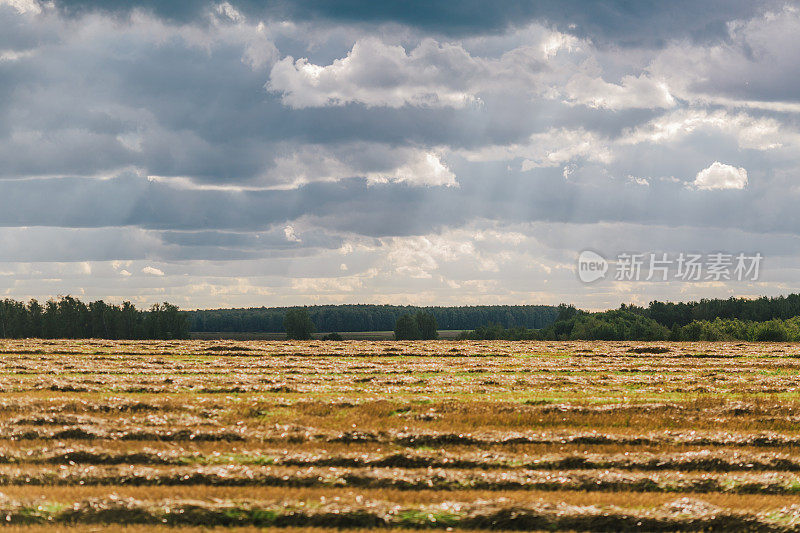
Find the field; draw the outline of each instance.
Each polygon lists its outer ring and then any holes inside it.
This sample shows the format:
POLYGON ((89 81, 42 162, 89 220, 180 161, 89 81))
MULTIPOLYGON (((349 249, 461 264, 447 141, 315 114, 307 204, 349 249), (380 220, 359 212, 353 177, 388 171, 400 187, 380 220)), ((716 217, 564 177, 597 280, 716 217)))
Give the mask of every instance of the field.
MULTIPOLYGON (((249 341, 257 340, 260 341, 282 341, 287 339, 285 333, 263 333, 241 332, 190 332, 190 338, 194 340, 226 340, 249 341)), ((344 340, 356 340, 385 341, 394 339, 394 331, 359 331, 351 332, 343 331, 339 333, 344 340)), ((443 340, 454 340, 465 330, 438 330, 439 338, 443 340)), ((319 338, 327 334, 323 332, 317 332, 313 336, 319 338)))
POLYGON ((301 528, 305 530, 394 528, 530 530, 659 530, 800 531, 800 346, 792 344, 443 341, 427 342, 313 342, 196 340, 176 342, 93 341, 0 341, 0 514, 10 531, 96 530, 159 531, 256 530, 261 527, 301 528))

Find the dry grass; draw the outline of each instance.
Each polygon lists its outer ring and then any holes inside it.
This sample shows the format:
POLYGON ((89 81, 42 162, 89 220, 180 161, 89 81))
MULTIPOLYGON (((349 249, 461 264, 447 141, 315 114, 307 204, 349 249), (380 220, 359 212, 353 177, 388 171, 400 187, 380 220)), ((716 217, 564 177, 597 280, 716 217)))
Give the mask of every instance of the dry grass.
MULTIPOLYGON (((789 344, 698 343, 470 342, 259 342, 1 341, 0 354, 0 491, 13 501, 73 504, 115 496, 166 506, 187 499, 205 502, 247 501, 256 506, 325 501, 355 507, 366 501, 420 509, 430 504, 500 502, 501 507, 529 506, 527 513, 549 513, 542 500, 566 512, 592 515, 591 505, 644 512, 643 520, 674 520, 669 503, 684 495, 748 517, 730 515, 728 525, 772 520, 770 512, 795 504, 800 486, 800 346, 789 344)), ((704 515, 704 506, 690 503, 686 509, 704 515)), ((570 527, 551 518, 548 527, 570 527)), ((151 525, 125 530, 151 531, 151 525)))
MULTIPOLYGON (((163 525, 122 525, 118 524, 108 525, 74 525, 48 524, 46 525, 18 526, 3 526, 2 531, 6 533, 139 533, 263 533, 268 531, 274 533, 330 533, 332 529, 319 527, 291 527, 287 528, 281 527, 247 527, 201 526, 197 527, 187 526, 172 527, 163 525)), ((340 529, 335 531, 356 531, 360 533, 369 533, 375 531, 385 533, 387 528, 371 528, 367 527, 350 530, 340 529)), ((454 533, 466 530, 456 529, 448 529, 454 533)), ((412 530, 396 529, 396 531, 414 531, 412 530)), ((468 531, 474 532, 479 530, 472 529, 468 531)), ((502 530, 491 530, 497 532, 502 532, 502 530)))
MULTIPOLYGON (((3 487, 2 492, 6 497, 20 500, 50 502, 79 501, 106 497, 112 494, 122 498, 134 498, 140 500, 195 500, 204 501, 227 500, 254 500, 263 502, 339 500, 352 503, 360 499, 364 501, 387 501, 406 506, 414 506, 447 502, 505 501, 511 504, 525 505, 543 500, 579 506, 599 505, 638 508, 656 507, 675 500, 676 494, 630 492, 540 491, 500 491, 466 490, 440 491, 430 490, 408 491, 387 489, 308 488, 274 487, 155 486, 149 487, 113 486, 51 486, 45 487, 23 486, 3 487)), ((687 492, 680 495, 702 500, 724 508, 757 512, 780 508, 797 503, 797 496, 766 494, 724 494, 687 492)))

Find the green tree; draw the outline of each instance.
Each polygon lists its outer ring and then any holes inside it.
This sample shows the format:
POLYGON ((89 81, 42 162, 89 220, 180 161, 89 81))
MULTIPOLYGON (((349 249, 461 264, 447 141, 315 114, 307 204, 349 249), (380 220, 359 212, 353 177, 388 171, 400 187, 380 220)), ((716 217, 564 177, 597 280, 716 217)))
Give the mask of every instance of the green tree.
POLYGON ((57 303, 52 298, 46 302, 43 317, 43 338, 57 338, 60 336, 60 332, 57 303))
POLYGON ((177 306, 164 302, 161 308, 161 317, 163 325, 164 339, 189 339, 189 325, 188 318, 185 314, 181 312, 177 306))
POLYGON ((122 305, 120 316, 120 320, 118 323, 119 332, 116 337, 123 339, 137 339, 137 325, 139 321, 139 313, 130 301, 124 301, 122 305))
POLYGON ((420 310, 415 314, 414 318, 418 327, 421 339, 426 340, 432 340, 438 338, 437 323, 436 319, 433 314, 420 310))
POLYGON ((111 338, 109 332, 108 324, 109 310, 109 306, 101 300, 89 303, 89 309, 91 317, 91 336, 94 338, 111 338))
POLYGON ((573 305, 568 305, 562 302, 557 308, 557 312, 556 321, 566 321, 571 319, 581 312, 573 305))
POLYGON ((29 330, 28 334, 30 337, 39 338, 43 337, 43 308, 35 299, 31 299, 28 305, 29 325, 29 330))
POLYGON ((315 330, 315 327, 306 308, 295 308, 287 310, 284 318, 283 323, 287 338, 293 340, 310 340, 315 330))
POLYGON ((397 320, 394 331, 395 335, 395 340, 416 340, 421 339, 421 332, 417 320, 410 314, 407 313, 400 316, 397 320))

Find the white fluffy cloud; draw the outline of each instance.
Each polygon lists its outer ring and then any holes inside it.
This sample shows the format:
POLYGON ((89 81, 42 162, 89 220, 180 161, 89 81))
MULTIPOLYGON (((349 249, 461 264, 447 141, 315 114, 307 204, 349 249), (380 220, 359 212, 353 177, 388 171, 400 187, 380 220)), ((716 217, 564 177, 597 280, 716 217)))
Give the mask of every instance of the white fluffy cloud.
POLYGON ((7 5, 15 9, 20 13, 41 13, 41 8, 36 0, 0 0, 0 6, 7 5))
POLYGON ((571 130, 563 129, 552 129, 544 133, 533 134, 524 142, 505 145, 498 145, 488 146, 473 150, 462 151, 462 155, 471 161, 507 161, 522 158, 521 167, 523 171, 541 167, 554 167, 578 158, 607 163, 611 162, 613 155, 610 149, 610 141, 583 129, 571 130))
POLYGON ((370 182, 407 182, 415 185, 436 186, 446 186, 451 187, 457 185, 456 176, 442 161, 438 155, 432 152, 419 152, 406 163, 388 172, 373 172, 366 174, 370 182))
POLYGON ((676 103, 665 81, 657 81, 644 74, 637 76, 627 75, 622 77, 619 84, 609 83, 598 77, 591 77, 584 74, 579 74, 571 78, 565 87, 566 94, 570 101, 591 107, 615 110, 633 108, 672 108, 676 103))
POLYGON ((305 58, 295 60, 290 55, 273 66, 268 87, 272 91, 280 93, 285 104, 294 108, 315 107, 330 105, 338 106, 356 102, 371 106, 384 106, 397 108, 407 105, 434 107, 463 107, 475 100, 475 95, 464 89, 467 80, 480 77, 483 69, 461 46, 439 43, 428 38, 408 53, 401 45, 388 45, 375 37, 358 40, 345 58, 335 60, 328 66, 315 65, 305 58))
POLYGON ((483 92, 507 92, 512 90, 528 97, 563 98, 570 103, 615 110, 637 108, 671 108, 676 104, 667 83, 644 72, 622 75, 617 83, 604 81, 601 68, 591 54, 591 45, 569 36, 533 25, 516 33, 517 46, 496 57, 485 57, 467 50, 461 43, 441 43, 428 37, 409 51, 397 44, 388 44, 375 36, 358 40, 344 58, 337 59, 328 65, 318 65, 305 58, 286 57, 273 66, 267 88, 281 95, 284 104, 293 108, 336 106, 358 103, 371 107, 381 106, 399 108, 404 106, 464 108, 472 103, 478 103, 483 92))
POLYGON ((710 111, 705 109, 690 108, 676 111, 662 115, 626 133, 620 141, 621 144, 657 143, 668 143, 678 141, 692 134, 702 134, 710 136, 723 135, 736 140, 739 148, 765 151, 788 147, 796 149, 800 146, 800 132, 793 128, 771 117, 755 117, 745 112, 732 112, 725 110, 710 111))
POLYGON ((165 273, 161 270, 152 266, 147 266, 143 268, 142 268, 141 272, 148 275, 155 276, 163 277, 165 273))
POLYGON ((739 168, 716 161, 708 167, 702 170, 697 174, 693 183, 694 187, 704 190, 731 189, 743 189, 748 183, 747 171, 743 168, 739 168))
POLYGON ((333 182, 349 178, 364 177, 370 183, 404 182, 416 186, 457 186, 456 176, 442 159, 442 154, 433 149, 429 150, 416 148, 392 147, 376 143, 345 143, 338 145, 328 146, 312 145, 291 147, 287 146, 274 161, 274 166, 267 171, 257 183, 284 188, 294 188, 304 184, 316 182, 333 182))

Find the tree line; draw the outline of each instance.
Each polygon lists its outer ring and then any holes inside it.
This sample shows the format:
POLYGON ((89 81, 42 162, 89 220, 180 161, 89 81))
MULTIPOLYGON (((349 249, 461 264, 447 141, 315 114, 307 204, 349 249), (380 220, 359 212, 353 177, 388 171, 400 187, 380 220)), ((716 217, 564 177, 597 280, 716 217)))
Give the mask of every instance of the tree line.
MULTIPOLYGON (((397 319, 394 329, 395 340, 433 340, 438 338, 438 328, 436 320, 433 314, 419 310, 415 314, 407 313, 402 315, 397 319)), ((294 308, 289 310, 284 314, 283 325, 287 339, 294 340, 309 340, 313 338, 313 333, 317 330, 307 308, 294 308)), ((342 336, 335 331, 322 336, 319 340, 338 341, 343 340, 342 336)))
POLYGON ((109 304, 101 300, 86 304, 72 296, 64 296, 56 300, 50 300, 42 305, 35 298, 26 303, 8 299, 0 301, 0 338, 92 338, 115 339, 187 339, 189 335, 189 323, 187 315, 170 303, 155 304, 147 311, 138 310, 131 302, 126 301, 119 305, 109 304))
POLYGON ((658 340, 691 341, 735 340, 750 341, 800 341, 800 295, 792 295, 772 298, 763 297, 753 300, 734 298, 682 303, 651 302, 648 307, 622 305, 619 309, 592 313, 586 312, 564 304, 559 306, 556 320, 550 325, 541 329, 507 328, 497 324, 488 324, 463 334, 461 338, 488 340, 496 339, 515 340, 628 340, 639 341, 658 340))
MULTIPOLYGON (((354 305, 323 305, 305 307, 318 332, 379 331, 392 331, 401 315, 423 311, 432 314, 441 330, 464 330, 473 329, 489 323, 496 323, 508 327, 543 328, 555 320, 557 313, 556 307, 535 305, 499 306, 426 307, 358 304, 354 305)), ((284 318, 287 312, 298 307, 282 307, 270 308, 200 310, 187 312, 191 332, 254 332, 277 333, 285 331, 284 318)))
POLYGON ((800 293, 777 297, 713 299, 677 303, 653 301, 648 306, 622 305, 619 309, 590 313, 565 304, 558 306, 510 306, 420 307, 377 305, 335 305, 283 308, 225 309, 183 312, 170 303, 156 304, 146 311, 139 310, 129 302, 115 305, 97 301, 86 304, 68 295, 42 304, 34 300, 25 303, 9 299, 0 301, 0 338, 19 338, 186 339, 191 331, 242 332, 287 332, 291 338, 310 338, 312 332, 361 331, 394 331, 397 339, 436 339, 438 329, 472 330, 463 334, 462 338, 480 339, 605 340, 705 340, 800 341, 800 293))
POLYGON ((800 315, 800 294, 790 294, 786 296, 770 297, 762 297, 755 299, 737 298, 733 297, 726 299, 702 299, 698 301, 684 302, 667 302, 653 301, 646 307, 622 306, 633 312, 647 317, 670 329, 676 324, 681 327, 685 326, 694 321, 713 321, 717 319, 729 320, 734 319, 751 322, 767 322, 775 319, 786 320, 800 315))
POLYGON ((650 318, 625 309, 620 309, 601 313, 581 314, 565 321, 558 321, 548 328, 536 331, 541 338, 579 340, 628 340, 647 341, 651 340, 688 341, 710 341, 733 340, 757 342, 762 341, 780 342, 785 341, 800 341, 800 316, 786 319, 774 319, 766 321, 757 321, 717 318, 713 320, 695 320, 682 326, 675 322, 670 329, 650 318))

